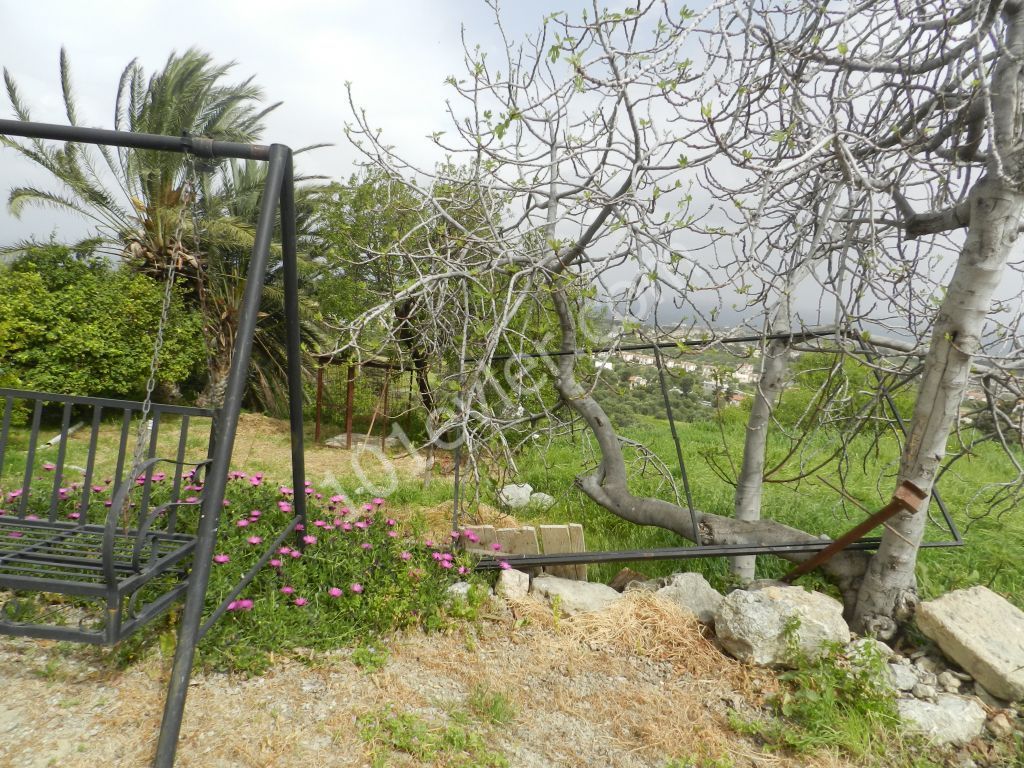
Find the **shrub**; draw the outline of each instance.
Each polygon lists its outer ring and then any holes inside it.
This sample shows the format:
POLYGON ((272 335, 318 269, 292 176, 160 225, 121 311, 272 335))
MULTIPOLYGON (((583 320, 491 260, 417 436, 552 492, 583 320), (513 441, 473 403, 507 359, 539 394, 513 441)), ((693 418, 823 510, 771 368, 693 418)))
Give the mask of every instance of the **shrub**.
MULTIPOLYGON (((0 373, 5 379, 27 389, 95 396, 140 397, 146 381, 163 298, 163 287, 146 276, 115 268, 95 257, 75 254, 61 245, 32 245, 23 258, 0 270, 0 373)), ((205 361, 201 323, 197 315, 186 312, 179 292, 174 296, 160 364, 160 382, 177 384, 200 372, 205 361)))

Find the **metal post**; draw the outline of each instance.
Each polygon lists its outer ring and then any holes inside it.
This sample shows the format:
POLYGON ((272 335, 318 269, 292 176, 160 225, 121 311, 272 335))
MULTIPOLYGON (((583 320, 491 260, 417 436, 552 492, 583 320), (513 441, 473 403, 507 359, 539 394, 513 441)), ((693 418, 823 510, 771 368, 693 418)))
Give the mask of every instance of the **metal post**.
POLYGON ((314 443, 320 443, 321 438, 322 402, 323 396, 324 374, 324 366, 322 362, 318 362, 316 388, 315 432, 314 439, 314 443))
POLYGON ((304 453, 303 398, 298 282, 296 218, 292 154, 288 150, 285 161, 285 169, 280 201, 285 310, 286 316, 287 376, 291 442, 292 479, 294 491, 294 512, 304 530, 306 523, 306 507, 304 453))
POLYGON ((656 345, 654 351, 657 364, 660 387, 662 393, 667 416, 675 448, 689 514, 693 532, 693 540, 697 547, 702 546, 700 531, 694 506, 683 454, 673 415, 664 369, 661 351, 656 345))
POLYGON ((345 418, 346 438, 346 449, 352 449, 353 418, 355 377, 355 366, 350 363, 347 369, 346 402, 346 414, 345 418))
POLYGON ((233 446, 251 358, 251 344, 256 324, 278 204, 282 191, 282 183, 290 156, 290 148, 276 144, 270 148, 270 160, 243 299, 240 318, 219 426, 221 433, 215 444, 212 465, 206 479, 197 538, 185 605, 179 629, 177 645, 155 758, 155 768, 172 768, 174 760, 205 599, 233 446))

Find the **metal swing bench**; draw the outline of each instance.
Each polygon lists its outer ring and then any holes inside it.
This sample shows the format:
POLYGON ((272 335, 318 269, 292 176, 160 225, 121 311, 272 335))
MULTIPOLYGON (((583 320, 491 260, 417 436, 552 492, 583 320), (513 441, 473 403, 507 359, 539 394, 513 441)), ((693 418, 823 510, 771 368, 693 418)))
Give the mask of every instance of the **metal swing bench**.
POLYGON ((291 150, 285 145, 250 145, 188 136, 174 137, 5 120, 0 120, 0 135, 147 150, 177 152, 208 159, 235 158, 269 162, 224 401, 218 410, 84 397, 0 388, 0 589, 7 601, 0 613, 0 634, 103 644, 115 644, 165 612, 182 595, 185 599, 154 765, 161 768, 173 766, 196 644, 288 536, 305 524, 305 496, 295 496, 294 515, 224 600, 204 616, 204 606, 261 297, 278 209, 281 222, 293 484, 302 488, 304 471, 293 167, 291 150), (188 455, 191 428, 197 419, 210 419, 209 437, 198 460, 188 455), (88 435, 84 467, 70 466, 66 457, 75 428, 88 435), (40 443, 45 413, 60 413, 60 432, 53 440, 40 443), (28 446, 13 441, 12 426, 17 415, 28 415, 28 446), (132 459, 129 445, 133 419, 147 424, 132 459), (160 457, 157 443, 162 432, 176 447, 172 458, 160 457), (110 493, 102 520, 95 518, 98 496, 110 493), (102 607, 98 616, 81 610, 89 601, 102 607), (49 608, 41 612, 29 598, 38 595, 49 608), (36 464, 49 457, 42 469, 53 477, 37 473, 36 464), (108 475, 111 454, 117 467, 108 475), (69 483, 72 472, 82 480, 69 483))

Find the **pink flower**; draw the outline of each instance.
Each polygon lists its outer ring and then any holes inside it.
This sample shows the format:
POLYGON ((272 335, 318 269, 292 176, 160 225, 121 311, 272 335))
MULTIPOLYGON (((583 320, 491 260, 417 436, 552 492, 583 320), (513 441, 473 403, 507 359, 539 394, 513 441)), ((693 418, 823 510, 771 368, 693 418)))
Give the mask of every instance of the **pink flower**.
POLYGON ((353 583, 350 588, 353 593, 359 594, 364 591, 363 585, 359 583, 353 583))
POLYGON ((478 535, 477 535, 472 531, 467 530, 463 533, 466 539, 473 543, 479 543, 480 539, 478 535))
POLYGON ((46 462, 42 464, 42 469, 45 471, 53 471, 56 469, 56 465, 50 462, 46 462))
POLYGON ((506 561, 499 561, 499 567, 504 570, 509 570, 513 567, 506 561))
POLYGON ((74 520, 80 519, 80 513, 76 512, 72 512, 68 514, 68 518, 74 520))
POLYGON ((439 563, 439 564, 442 568, 449 569, 453 567, 453 563, 450 561, 444 560, 439 563))
POLYGON ((361 548, 368 551, 372 549, 372 544, 368 542, 365 542, 361 544, 361 548))
POLYGON ((347 532, 352 530, 353 526, 346 522, 341 525, 342 530, 347 532))
POLYGON ((95 493, 100 493, 104 491, 106 487, 98 485, 94 485, 92 486, 91 487, 91 491, 95 493))
POLYGON ((290 547, 284 546, 283 546, 278 549, 278 553, 284 555, 288 555, 291 551, 290 547))
POLYGON ((360 520, 355 523, 355 527, 356 527, 362 530, 366 530, 369 527, 370 523, 364 520, 360 520))
POLYGON ((301 607, 305 606, 308 602, 306 598, 300 597, 295 598, 293 602, 295 606, 301 607))
POLYGON ((260 518, 262 514, 260 510, 251 510, 249 514, 251 519, 255 520, 260 518))
POLYGON ((286 496, 294 494, 294 490, 291 488, 283 486, 279 486, 279 491, 281 494, 286 496))
POLYGON ((385 503, 385 499, 381 498, 374 498, 372 501, 373 504, 379 506, 384 504, 385 503))
POLYGON ((364 504, 362 508, 365 512, 370 512, 374 511, 374 506, 371 504, 364 504))
POLYGON ((385 521, 387 526, 392 526, 396 525, 397 521, 393 518, 389 518, 385 521))
POLYGON ((247 542, 251 545, 260 545, 263 541, 262 537, 256 535, 248 537, 247 542))
POLYGON ((411 559, 412 558, 412 554, 411 553, 407 551, 402 551, 399 556, 403 561, 407 561, 411 559))
POLYGON ((450 536, 453 541, 457 541, 459 539, 461 534, 457 531, 452 531, 450 532, 450 536))
POLYGON ((23 533, 19 531, 11 531, 8 535, 9 537, 14 538, 19 538, 23 537, 23 533))
POLYGON ((344 495, 340 494, 337 494, 330 496, 329 501, 333 503, 342 503, 345 499, 344 495))
POLYGON ((236 521, 236 526, 241 528, 246 527, 250 524, 250 520, 244 518, 236 521))
POLYGON ((468 573, 469 571, 468 567, 463 566, 459 566, 458 571, 459 575, 464 575, 468 573))
POLYGON ((156 472, 152 478, 154 482, 163 482, 166 478, 166 473, 162 472, 156 472))
POLYGON ((285 585, 280 588, 280 592, 285 595, 290 595, 294 593, 294 588, 290 586, 285 585))
POLYGON ((280 568, 282 565, 282 560, 275 558, 269 561, 269 566, 275 568, 280 568))
POLYGON ((313 524, 316 527, 324 528, 327 524, 324 520, 315 520, 313 524))
POLYGON ((389 530, 388 532, 387 530, 387 536, 392 538, 396 538, 399 535, 397 531, 393 530, 389 530))
POLYGON ((243 599, 230 602, 227 608, 228 611, 248 611, 253 609, 254 605, 254 601, 250 599, 243 599))
POLYGON ((305 494, 308 496, 313 495, 314 491, 315 490, 311 487, 306 487, 305 490, 305 494))
POLYGON ((186 504, 197 504, 200 500, 198 497, 194 496, 189 496, 184 500, 186 504))
POLYGON ((317 542, 317 537, 312 535, 303 536, 302 541, 307 545, 315 545, 317 542))
POLYGON ((230 500, 226 499, 225 498, 222 502, 222 507, 227 507, 231 505, 231 504, 230 500))
POLYGON ((496 552, 502 550, 502 546, 499 542, 495 542, 491 544, 491 549, 496 552))
POLYGON ((229 555, 221 553, 213 556, 213 561, 218 564, 222 564, 229 563, 230 559, 229 555))
POLYGON ((350 512, 349 508, 345 507, 344 507, 339 510, 339 515, 343 516, 349 514, 350 512))
POLYGON ((292 506, 289 502, 285 501, 279 501, 278 504, 279 509, 281 512, 288 513, 292 512, 292 506))
POLYGON ((343 590, 337 587, 331 587, 328 591, 329 596, 333 598, 338 598, 342 596, 343 590))
POLYGON ((290 556, 294 559, 300 558, 302 554, 299 550, 293 550, 290 552, 290 556))
POLYGON ((249 477, 249 481, 251 485, 255 487, 261 485, 263 477, 261 473, 257 473, 249 477))
POLYGON ((301 523, 297 523, 294 529, 294 530, 300 532, 305 530, 305 526, 301 523))

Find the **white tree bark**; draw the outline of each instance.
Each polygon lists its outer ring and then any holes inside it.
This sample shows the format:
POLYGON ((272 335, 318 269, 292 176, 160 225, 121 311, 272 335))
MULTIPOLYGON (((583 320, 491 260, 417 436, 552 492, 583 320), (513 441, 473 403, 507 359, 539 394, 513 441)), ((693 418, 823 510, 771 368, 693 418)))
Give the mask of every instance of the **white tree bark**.
MULTIPOLYGON (((967 386, 971 360, 980 343, 983 327, 1024 212, 1024 196, 1004 180, 983 179, 971 190, 971 223, 966 242, 939 312, 926 361, 897 483, 909 480, 929 494, 946 451, 947 439, 957 420, 960 404, 967 386)), ((917 604, 915 565, 927 518, 924 508, 916 514, 901 513, 890 521, 877 554, 872 558, 861 589, 854 622, 863 630, 884 638, 893 636, 899 620, 908 618, 917 604)))
MULTIPOLYGON (((774 340, 767 346, 763 358, 763 365, 747 424, 742 461, 738 475, 734 503, 734 513, 737 520, 746 521, 760 520, 764 470, 767 447, 767 434, 774 408, 784 387, 789 365, 789 344, 783 340, 774 340)), ((742 584, 755 578, 756 555, 730 557, 730 570, 742 584)))
MULTIPOLYGON (((946 452, 948 437, 956 422, 960 404, 967 387, 972 358, 980 346, 984 325, 1024 215, 1021 172, 1022 162, 1022 90, 1024 86, 1024 5, 1011 1, 1002 9, 1007 25, 1005 48, 993 73, 991 89, 993 136, 987 175, 974 186, 969 194, 970 216, 967 237, 937 317, 897 482, 910 481, 929 493, 946 452)), ((901 513, 891 521, 865 575, 854 617, 856 628, 887 638, 895 633, 899 621, 910 617, 917 603, 915 565, 927 518, 924 509, 915 514, 901 513)))

